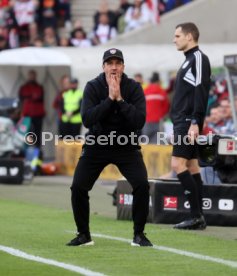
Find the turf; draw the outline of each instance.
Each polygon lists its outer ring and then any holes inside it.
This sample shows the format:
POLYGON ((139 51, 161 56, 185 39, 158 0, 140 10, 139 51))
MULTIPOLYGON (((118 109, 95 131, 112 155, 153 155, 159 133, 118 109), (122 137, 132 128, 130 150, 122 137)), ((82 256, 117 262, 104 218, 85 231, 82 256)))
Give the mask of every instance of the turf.
MULTIPOLYGON (((18 249, 27 253, 79 266, 108 275, 217 275, 236 275, 237 269, 208 261, 204 261, 167 252, 155 250, 151 248, 143 248, 131 247, 129 243, 118 241, 110 240, 94 237, 95 242, 95 246, 87 247, 68 247, 64 244, 74 237, 73 231, 75 228, 71 212, 54 208, 48 208, 28 203, 23 203, 5 200, 1 200, 0 203, 0 244, 18 249)), ((200 235, 194 232, 178 231, 171 229, 168 225, 167 227, 151 224, 147 224, 146 231, 148 236, 154 244, 190 251, 204 255, 208 255, 214 257, 237 261, 236 248, 236 241, 224 240, 218 238, 200 235)), ((22 259, 0 252, 0 274, 12 276, 15 275, 76 275, 76 273, 59 268, 22 259)), ((132 236, 132 223, 128 221, 118 221, 114 219, 93 215, 91 217, 91 232, 130 239, 132 236)))

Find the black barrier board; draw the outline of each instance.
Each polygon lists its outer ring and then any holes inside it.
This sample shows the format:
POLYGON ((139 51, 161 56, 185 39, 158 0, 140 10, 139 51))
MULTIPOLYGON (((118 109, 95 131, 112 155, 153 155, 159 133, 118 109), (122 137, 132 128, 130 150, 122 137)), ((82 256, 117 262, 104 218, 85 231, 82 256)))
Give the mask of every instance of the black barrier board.
MULTIPOLYGON (((188 202, 184 195, 182 185, 177 181, 149 180, 150 188, 150 205, 148 222, 174 224, 178 223, 185 219, 188 219, 190 215, 190 207, 188 202)), ((203 211, 208 225, 233 226, 237 226, 237 185, 225 184, 220 185, 204 185, 203 190, 203 211)), ((117 204, 117 219, 126 219, 130 220, 132 217, 131 211, 132 205, 132 189, 126 180, 117 182, 118 193, 117 204)))
MULTIPOLYGON (((132 200, 133 202, 132 188, 130 184, 125 180, 121 180, 117 182, 117 219, 122 220, 131 220, 132 218, 132 200)), ((148 222, 152 222, 153 218, 153 204, 154 198, 153 200, 154 190, 153 192, 154 186, 152 182, 150 182, 150 190, 149 205, 149 209, 148 222)))
POLYGON ((24 170, 24 163, 22 160, 0 159, 0 183, 11 184, 22 184, 23 180, 24 170))

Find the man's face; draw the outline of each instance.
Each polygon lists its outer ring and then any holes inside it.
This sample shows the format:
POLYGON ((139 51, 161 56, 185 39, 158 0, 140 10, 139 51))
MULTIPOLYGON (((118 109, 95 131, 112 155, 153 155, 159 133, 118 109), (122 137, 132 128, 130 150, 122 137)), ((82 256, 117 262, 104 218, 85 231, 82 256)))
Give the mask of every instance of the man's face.
POLYGON ((76 90, 78 86, 78 83, 76 83, 72 82, 70 85, 70 86, 72 90, 76 90))
POLYGON ((180 27, 179 27, 175 30, 174 39, 173 41, 176 45, 177 50, 181 51, 185 51, 184 52, 188 50, 189 45, 190 37, 191 34, 186 34, 182 32, 182 28, 180 27))
POLYGON ((210 121, 215 124, 219 122, 221 120, 220 115, 220 111, 218 107, 216 108, 212 108, 210 111, 210 121))
POLYGON ((28 73, 28 77, 29 81, 35 81, 36 79, 36 72, 35 71, 31 71, 28 73))
POLYGON ((110 75, 116 75, 120 77, 121 79, 122 74, 124 71, 124 67, 125 67, 122 61, 123 60, 121 60, 117 58, 109 58, 103 65, 103 69, 105 73, 106 77, 107 78, 112 76, 110 75))
POLYGON ((225 99, 221 100, 220 105, 221 113, 223 117, 224 118, 226 119, 231 117, 232 116, 232 112, 230 102, 227 100, 223 100, 225 99))

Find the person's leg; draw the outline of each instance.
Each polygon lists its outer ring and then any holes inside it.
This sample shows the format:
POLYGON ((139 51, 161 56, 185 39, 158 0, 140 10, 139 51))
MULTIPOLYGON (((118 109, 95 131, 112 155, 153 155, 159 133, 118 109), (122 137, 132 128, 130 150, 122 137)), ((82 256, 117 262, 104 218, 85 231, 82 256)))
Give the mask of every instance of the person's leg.
MULTIPOLYGON (((203 199, 199 197, 199 191, 197 185, 197 184, 194 178, 190 173, 188 169, 181 171, 180 170, 176 170, 178 179, 179 179, 184 189, 184 192, 188 200, 190 205, 191 219, 186 220, 179 223, 174 226, 175 229, 190 229, 194 230, 198 229, 202 230, 206 228, 206 223, 204 217, 203 217, 200 205, 200 198, 201 200, 203 199)), ((173 169, 176 169, 175 168, 174 164, 183 163, 184 161, 179 162, 176 157, 172 156, 172 161, 173 169)))
POLYGON ((148 136, 149 140, 149 144, 157 144, 157 134, 159 131, 159 122, 155 122, 157 123, 146 123, 143 128, 142 130, 142 134, 148 136))
POLYGON ((189 129, 189 124, 180 127, 174 128, 174 140, 171 164, 172 169, 177 173, 177 176, 181 183, 184 189, 184 192, 190 204, 191 217, 196 218, 201 216, 199 204, 197 184, 192 175, 192 174, 200 172, 199 171, 198 163, 193 160, 197 158, 197 144, 191 144, 189 138, 187 134, 189 129))
POLYGON ((71 124, 71 134, 74 138, 79 135, 80 135, 81 128, 81 124, 80 123, 78 124, 71 124))
POLYGON ((192 174, 199 173, 197 160, 195 161, 192 159, 196 159, 197 149, 196 145, 191 145, 188 140, 187 134, 187 130, 184 126, 183 129, 175 129, 174 134, 175 143, 173 146, 172 160, 171 164, 172 168, 177 174, 177 176, 181 183, 184 189, 184 192, 190 204, 190 210, 192 219, 187 220, 175 225, 174 228, 179 229, 206 229, 206 223, 204 218, 202 215, 199 203, 199 195, 198 186, 192 174))
POLYGON ((122 174, 128 181, 131 185, 133 189, 133 196, 132 215, 134 223, 134 236, 138 233, 142 233, 144 230, 149 210, 149 185, 147 177, 147 173, 145 165, 140 150, 124 150, 120 152, 119 156, 117 156, 117 160, 114 162, 117 166, 122 174))
POLYGON ((201 174, 199 173, 194 174, 192 175, 197 185, 198 196, 200 211, 201 214, 203 214, 203 199, 202 201, 203 195, 203 182, 201 176, 201 174))
POLYGON ((59 134, 63 136, 61 138, 63 139, 65 136, 70 135, 70 125, 67 121, 66 123, 61 121, 60 126, 61 129, 60 130, 61 133, 59 134))
POLYGON ((58 125, 58 134, 60 135, 60 139, 62 139, 64 135, 64 124, 60 118, 58 125))
POLYGON ((188 200, 190 205, 191 216, 194 218, 196 217, 200 217, 200 209, 199 205, 198 194, 197 185, 189 170, 187 166, 188 160, 184 158, 173 156, 172 155, 172 159, 171 164, 172 168, 177 174, 178 179, 179 179, 184 190, 184 193, 188 200))
POLYGON ((128 150, 120 150, 119 158, 114 158, 115 162, 114 162, 118 167, 120 171, 126 178, 131 185, 133 189, 133 197, 132 214, 134 225, 134 235, 133 240, 131 243, 132 246, 152 246, 152 244, 143 231, 145 227, 146 222, 149 211, 149 185, 147 177, 147 173, 145 165, 140 150, 128 150))
POLYGON ((199 217, 200 215, 199 209, 200 211, 198 199, 197 186, 195 181, 189 171, 187 167, 187 159, 186 159, 179 157, 172 156, 172 159, 171 164, 172 168, 177 174, 178 179, 179 179, 184 190, 184 193, 188 200, 190 205, 191 216, 194 217, 199 217))
POLYGON ((213 167, 209 166, 205 167, 202 167, 201 170, 201 178, 205 184, 206 185, 214 185, 221 184, 221 180, 219 178, 217 174, 217 171, 214 170, 213 167))
POLYGON ((203 184, 203 183, 200 172, 200 168, 198 162, 198 161, 196 158, 194 159, 189 160, 188 164, 188 168, 196 184, 197 194, 198 201, 199 203, 200 213, 203 214, 202 205, 203 205, 202 202, 203 184))
POLYGON ((41 117, 32 117, 31 120, 32 127, 31 128, 32 130, 35 134, 37 138, 37 141, 35 145, 36 146, 40 149, 41 149, 42 144, 42 140, 41 138, 42 132, 43 118, 41 117))
POLYGON ((82 154, 75 170, 75 171, 71 188, 71 199, 74 218, 77 228, 78 233, 82 233, 89 234, 90 230, 89 229, 89 198, 88 191, 91 190, 95 182, 103 169, 108 163, 102 154, 98 154, 96 151, 93 155, 90 149, 90 153, 85 149, 83 149, 82 154))

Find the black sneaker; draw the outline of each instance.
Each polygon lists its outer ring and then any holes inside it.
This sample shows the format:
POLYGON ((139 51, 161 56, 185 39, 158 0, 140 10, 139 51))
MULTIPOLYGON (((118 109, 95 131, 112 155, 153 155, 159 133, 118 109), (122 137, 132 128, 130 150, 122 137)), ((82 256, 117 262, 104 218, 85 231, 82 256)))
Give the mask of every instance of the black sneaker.
POLYGON ((94 245, 94 241, 92 241, 90 235, 88 236, 82 233, 81 234, 79 233, 76 237, 66 244, 68 246, 81 246, 94 245))
POLYGON ((189 219, 191 220, 186 220, 180 223, 175 225, 174 228, 174 229, 189 230, 203 230, 207 227, 206 222, 203 216, 202 216, 198 218, 189 219))
POLYGON ((132 242, 131 243, 132 246, 153 246, 152 244, 147 238, 144 233, 138 233, 140 234, 136 234, 134 237, 132 242))

